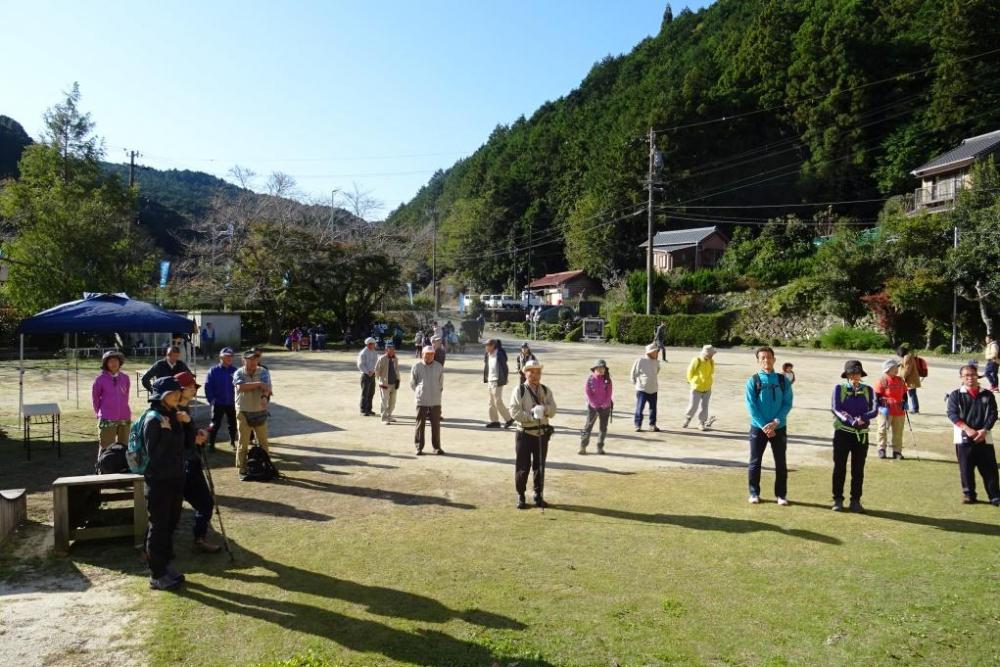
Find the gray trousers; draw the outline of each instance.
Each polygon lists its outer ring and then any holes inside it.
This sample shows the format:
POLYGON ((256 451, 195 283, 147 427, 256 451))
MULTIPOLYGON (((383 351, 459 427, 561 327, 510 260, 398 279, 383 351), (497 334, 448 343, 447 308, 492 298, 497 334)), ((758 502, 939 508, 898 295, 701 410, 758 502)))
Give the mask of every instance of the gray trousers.
POLYGON ((711 388, 708 391, 700 392, 692 390, 690 393, 690 402, 685 416, 690 419, 694 416, 696 412, 699 412, 698 417, 699 423, 704 424, 707 420, 709 416, 709 405, 711 394, 711 388))
POLYGON ((609 419, 611 414, 611 408, 595 408, 588 405, 588 413, 586 422, 581 435, 581 447, 585 448, 589 445, 590 438, 594 425, 599 421, 598 448, 603 449, 607 433, 609 419))

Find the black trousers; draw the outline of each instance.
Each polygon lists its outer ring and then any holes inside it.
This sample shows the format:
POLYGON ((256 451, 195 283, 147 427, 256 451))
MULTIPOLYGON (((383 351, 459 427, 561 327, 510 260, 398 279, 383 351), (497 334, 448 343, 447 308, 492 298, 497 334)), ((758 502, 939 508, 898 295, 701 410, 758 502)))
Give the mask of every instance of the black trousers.
POLYGON ((775 472, 774 495, 779 498, 785 498, 787 493, 787 464, 786 460, 787 440, 787 434, 785 426, 776 430, 774 437, 769 440, 762 430, 752 426, 749 434, 750 450, 750 456, 748 470, 749 491, 752 496, 760 496, 760 482, 763 454, 770 443, 775 465, 775 472))
POLYGON ((203 469, 201 460, 196 458, 185 462, 185 478, 183 492, 183 498, 195 511, 193 533, 195 540, 205 538, 214 508, 214 503, 203 469))
POLYGON ((362 414, 367 414, 373 412, 372 406, 376 385, 376 381, 375 377, 367 374, 361 374, 361 390, 360 410, 362 414))
POLYGON ((147 505, 148 519, 146 546, 152 577, 159 578, 165 574, 167 565, 173 557, 173 535, 179 522, 183 500, 185 478, 169 479, 158 479, 146 477, 145 484, 145 496, 147 505))
POLYGON ((441 448, 440 436, 441 418, 442 409, 440 405, 435 406, 417 406, 415 433, 415 445, 418 452, 423 450, 425 443, 425 426, 428 419, 431 424, 431 439, 433 448, 437 450, 441 448))
POLYGON ((962 443, 955 446, 958 459, 960 476, 963 494, 971 499, 976 500, 976 490, 975 471, 978 470, 983 479, 983 483, 988 497, 991 501, 1000 497, 1000 486, 995 449, 992 444, 982 444, 962 443))
POLYGON ((218 432, 221 428, 224 417, 227 424, 229 438, 231 443, 237 442, 237 418, 235 405, 222 405, 214 404, 212 407, 212 427, 209 432, 209 443, 214 446, 216 442, 218 432))
POLYGON ((864 468, 869 445, 868 432, 856 434, 835 428, 833 440, 833 456, 834 466, 832 480, 832 494, 835 501, 843 501, 848 457, 851 461, 851 477, 850 498, 851 502, 858 501, 862 498, 864 475, 864 468))
POLYGON ((524 495, 526 491, 529 469, 532 473, 534 494, 539 497, 543 495, 544 485, 544 470, 550 435, 537 436, 521 431, 517 431, 515 439, 515 488, 518 495, 524 495))

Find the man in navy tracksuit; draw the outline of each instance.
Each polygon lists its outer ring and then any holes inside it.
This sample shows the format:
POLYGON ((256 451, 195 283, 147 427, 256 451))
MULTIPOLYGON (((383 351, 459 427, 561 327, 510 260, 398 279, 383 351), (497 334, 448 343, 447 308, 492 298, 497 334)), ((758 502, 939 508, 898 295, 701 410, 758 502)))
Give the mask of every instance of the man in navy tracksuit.
POLYGON ((991 430, 999 417, 995 395, 990 391, 979 387, 978 369, 970 364, 961 367, 962 386, 949 394, 947 405, 948 418, 954 424, 954 439, 963 493, 962 503, 969 504, 977 502, 975 472, 977 467, 982 478, 988 498, 993 505, 1000 507, 1000 487, 995 449, 992 440, 991 430))
POLYGON ((831 406, 834 417, 833 455, 834 465, 832 481, 833 500, 832 511, 842 511, 848 458, 851 460, 850 512, 865 512, 860 500, 863 492, 864 469, 869 443, 869 425, 878 413, 878 404, 874 388, 861 382, 866 375, 859 360, 846 361, 842 377, 845 381, 834 387, 831 406))
POLYGON ((222 425, 223 417, 227 421, 230 446, 236 450, 237 424, 233 378, 236 369, 232 362, 234 351, 227 346, 220 351, 218 364, 210 369, 207 375, 204 388, 206 400, 212 407, 211 425, 209 431, 209 450, 214 452, 217 434, 222 425))
POLYGON ((750 456, 748 469, 749 487, 749 502, 757 505, 760 501, 760 479, 763 454, 770 443, 776 472, 774 491, 779 505, 788 505, 787 495, 787 470, 786 455, 787 443, 786 422, 788 414, 792 408, 793 398, 792 387, 783 374, 774 372, 775 357, 773 349, 769 347, 757 348, 756 355, 760 370, 748 379, 745 389, 745 402, 751 421, 749 436, 750 456))

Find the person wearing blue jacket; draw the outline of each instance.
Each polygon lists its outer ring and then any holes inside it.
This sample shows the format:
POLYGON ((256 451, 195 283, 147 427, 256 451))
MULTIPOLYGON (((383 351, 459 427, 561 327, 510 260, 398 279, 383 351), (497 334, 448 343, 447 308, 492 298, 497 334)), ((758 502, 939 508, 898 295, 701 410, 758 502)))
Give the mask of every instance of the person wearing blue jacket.
POLYGON ((219 352, 219 364, 211 368, 207 375, 204 388, 206 400, 212 407, 212 417, 209 432, 209 450, 214 451, 218 431, 221 427, 223 418, 226 418, 231 449, 236 449, 237 423, 233 377, 236 370, 232 363, 234 351, 227 346, 219 352))
POLYGON ((745 384, 745 402, 751 421, 749 436, 750 454, 748 469, 750 504, 760 503, 760 482, 763 454, 770 443, 776 471, 774 490, 778 505, 788 505, 787 494, 787 471, 786 454, 787 444, 786 421, 793 404, 792 386, 783 375, 774 371, 775 355, 771 347, 761 347, 756 350, 756 358, 760 368, 745 384))
POLYGON ((862 513, 864 509, 860 501, 863 489, 864 469, 869 443, 869 426, 878 414, 878 403, 874 389, 861 381, 866 375, 860 360, 848 360, 841 376, 845 381, 834 387, 831 404, 834 416, 833 455, 834 465, 832 481, 833 501, 832 511, 843 511, 844 490, 848 456, 851 460, 850 511, 862 513))

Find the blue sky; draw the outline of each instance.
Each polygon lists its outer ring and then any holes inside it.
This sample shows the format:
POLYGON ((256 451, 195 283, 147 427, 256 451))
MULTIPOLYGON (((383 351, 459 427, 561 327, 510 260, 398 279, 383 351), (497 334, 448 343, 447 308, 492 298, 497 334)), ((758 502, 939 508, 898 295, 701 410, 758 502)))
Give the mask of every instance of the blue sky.
MULTIPOLYGON (((505 2, 446 0, 359 2, 60 2, 0 0, 0 112, 21 122, 33 137, 39 136, 42 114, 74 80, 80 81, 84 109, 91 112, 107 145, 107 159, 124 162, 124 148, 140 150, 142 163, 161 168, 188 168, 223 175, 237 163, 266 174, 277 169, 293 175, 306 196, 328 198, 332 188, 351 188, 354 182, 386 204, 380 216, 411 197, 433 172, 478 149, 495 125, 509 122, 574 89, 595 62, 609 54, 623 53, 659 29, 664 0, 509 0, 505 2)), ((687 2, 693 10, 710 3, 706 0, 687 2)), ((686 4, 673 2, 675 14, 686 4)))

